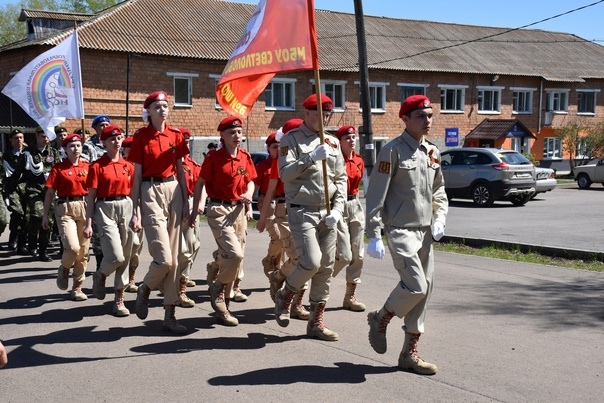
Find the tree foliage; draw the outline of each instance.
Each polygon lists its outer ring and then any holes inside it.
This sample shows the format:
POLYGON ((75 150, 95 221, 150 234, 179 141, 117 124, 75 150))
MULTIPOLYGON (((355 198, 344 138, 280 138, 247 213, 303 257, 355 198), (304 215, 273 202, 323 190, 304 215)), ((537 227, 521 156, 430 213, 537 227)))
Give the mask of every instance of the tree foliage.
POLYGON ((556 136, 560 139, 563 149, 569 156, 571 171, 577 166, 585 164, 595 158, 604 156, 604 122, 592 123, 585 120, 572 120, 561 126, 555 129, 556 136))
POLYGON ((13 3, 0 6, 0 47, 26 38, 26 27, 24 22, 19 21, 19 16, 22 8, 40 10, 85 13, 95 13, 117 4, 120 0, 21 0, 19 1, 15 0, 13 3))

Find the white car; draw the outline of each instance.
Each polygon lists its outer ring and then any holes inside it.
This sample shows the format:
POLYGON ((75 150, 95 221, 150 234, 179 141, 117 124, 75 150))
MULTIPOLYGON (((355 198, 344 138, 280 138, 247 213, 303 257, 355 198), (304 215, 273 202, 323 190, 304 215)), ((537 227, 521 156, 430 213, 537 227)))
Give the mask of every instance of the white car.
POLYGON ((585 165, 578 166, 573 169, 573 173, 578 185, 580 189, 588 189, 592 183, 604 183, 604 158, 596 159, 591 161, 585 165))
POLYGON ((533 198, 538 194, 547 192, 552 190, 556 188, 557 182, 555 176, 555 172, 553 169, 549 168, 535 167, 536 173, 536 191, 532 198, 533 198))

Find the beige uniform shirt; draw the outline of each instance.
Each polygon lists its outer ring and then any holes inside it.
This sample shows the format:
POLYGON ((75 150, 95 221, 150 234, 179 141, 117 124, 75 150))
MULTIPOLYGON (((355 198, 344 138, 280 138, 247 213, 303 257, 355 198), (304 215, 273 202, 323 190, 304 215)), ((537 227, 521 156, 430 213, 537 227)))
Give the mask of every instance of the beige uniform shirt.
POLYGON ((369 187, 366 193, 366 235, 371 238, 380 238, 380 220, 384 225, 406 228, 413 228, 430 226, 434 218, 445 223, 448 210, 448 205, 440 163, 440 154, 436 146, 424 139, 420 143, 405 131, 402 135, 389 142, 380 152, 371 175, 369 187))
MULTIPOLYGON (((326 206, 326 200, 323 179, 323 161, 314 162, 309 155, 320 143, 319 135, 310 129, 303 123, 296 129, 289 131, 282 139, 280 143, 279 168, 281 179, 284 183, 285 192, 287 203, 305 206, 316 207, 326 206)), ((327 161, 328 190, 332 208, 343 214, 347 188, 347 176, 343 157, 340 148, 339 142, 335 137, 325 134, 325 142, 329 150, 327 161)))

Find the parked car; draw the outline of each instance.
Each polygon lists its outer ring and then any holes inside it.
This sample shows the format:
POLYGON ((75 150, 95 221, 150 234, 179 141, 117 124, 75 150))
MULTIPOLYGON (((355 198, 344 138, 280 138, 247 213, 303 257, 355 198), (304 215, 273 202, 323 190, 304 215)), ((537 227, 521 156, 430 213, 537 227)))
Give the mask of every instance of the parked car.
POLYGON ((536 190, 535 167, 526 157, 516 151, 496 148, 480 148, 467 147, 448 150, 441 154, 441 164, 445 182, 445 189, 449 198, 471 199, 475 205, 483 207, 492 205, 495 200, 507 200, 517 206, 521 206, 527 203, 536 190))
POLYGON ((585 165, 575 167, 573 170, 574 177, 580 189, 588 189, 592 183, 600 183, 604 184, 604 158, 600 159, 596 159, 591 161, 585 165))
POLYGON ((536 191, 531 198, 533 198, 538 194, 547 192, 552 190, 556 188, 557 182, 555 176, 555 172, 553 169, 549 168, 536 167, 536 191))

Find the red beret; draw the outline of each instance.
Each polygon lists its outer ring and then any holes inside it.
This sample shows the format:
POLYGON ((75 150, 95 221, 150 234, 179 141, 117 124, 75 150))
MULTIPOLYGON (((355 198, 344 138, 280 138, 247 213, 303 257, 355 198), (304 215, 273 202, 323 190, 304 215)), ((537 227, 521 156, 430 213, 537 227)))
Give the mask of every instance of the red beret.
MULTIPOLYGON (((312 94, 304 101, 303 106, 305 109, 312 110, 317 110, 317 99, 316 94, 312 94)), ((332 111, 333 107, 333 103, 330 97, 324 94, 321 95, 322 110, 327 112, 332 111)))
POLYGON ((339 139, 344 136, 350 134, 356 133, 356 130, 354 126, 343 126, 336 132, 335 136, 339 139))
POLYGON ((162 91, 157 91, 150 94, 149 95, 146 99, 144 103, 144 108, 147 109, 154 102, 159 100, 163 100, 167 101, 168 100, 168 96, 166 92, 162 91))
POLYGON ((294 118, 289 120, 283 125, 282 130, 283 134, 285 134, 291 130, 300 126, 304 121, 301 119, 294 118))
POLYGON ((111 137, 123 134, 121 129, 119 126, 115 125, 111 125, 106 127, 105 127, 102 132, 100 137, 102 141, 103 141, 111 137))
POLYGON ((269 146, 274 143, 278 143, 277 139, 276 138, 277 133, 276 132, 272 132, 267 138, 265 142, 266 145, 269 146))
POLYGON ((191 133, 189 129, 187 128, 179 128, 179 129, 183 135, 184 138, 186 139, 190 139, 191 135, 191 133))
POLYGON ((133 137, 131 136, 126 138, 125 138, 122 143, 122 148, 127 148, 131 147, 131 145, 133 141, 133 137))
POLYGON ((81 136, 78 134, 74 134, 76 133, 68 135, 64 138, 61 145, 63 146, 61 147, 66 147, 69 143, 75 141, 80 141, 81 143, 81 136))
POLYGON ((242 127, 242 120, 237 117, 233 116, 229 116, 229 117, 224 118, 220 123, 217 129, 217 131, 221 132, 228 129, 236 127, 242 127))
POLYGON ((401 107, 399 111, 399 118, 401 118, 409 112, 413 111, 417 109, 421 109, 432 108, 430 101, 426 96, 422 95, 412 95, 405 99, 402 103, 401 107))

